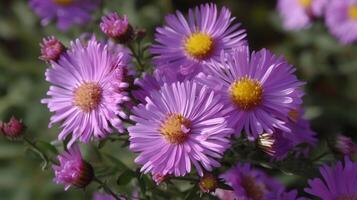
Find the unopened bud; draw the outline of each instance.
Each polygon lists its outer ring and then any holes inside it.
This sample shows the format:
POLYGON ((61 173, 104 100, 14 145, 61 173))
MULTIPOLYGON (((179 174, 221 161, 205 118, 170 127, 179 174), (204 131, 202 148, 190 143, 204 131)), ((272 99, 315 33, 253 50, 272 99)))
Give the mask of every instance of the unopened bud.
POLYGON ((25 126, 21 120, 16 119, 18 118, 12 117, 9 122, 5 123, 4 122, 0 122, 0 132, 5 136, 8 138, 13 139, 15 139, 23 135, 25 127, 25 126))
POLYGON ((41 45, 40 43, 41 50, 41 54, 40 59, 46 61, 56 61, 60 58, 61 54, 65 51, 65 47, 64 46, 58 39, 53 36, 45 38, 43 38, 41 45))

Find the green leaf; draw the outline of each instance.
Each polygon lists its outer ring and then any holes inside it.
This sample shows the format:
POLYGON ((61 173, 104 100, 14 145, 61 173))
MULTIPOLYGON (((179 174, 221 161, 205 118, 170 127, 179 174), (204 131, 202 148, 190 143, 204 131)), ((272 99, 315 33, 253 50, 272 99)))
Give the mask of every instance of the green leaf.
POLYGON ((131 180, 136 177, 135 171, 134 173, 132 170, 126 170, 118 177, 117 182, 118 185, 128 185, 126 184, 130 183, 131 180))

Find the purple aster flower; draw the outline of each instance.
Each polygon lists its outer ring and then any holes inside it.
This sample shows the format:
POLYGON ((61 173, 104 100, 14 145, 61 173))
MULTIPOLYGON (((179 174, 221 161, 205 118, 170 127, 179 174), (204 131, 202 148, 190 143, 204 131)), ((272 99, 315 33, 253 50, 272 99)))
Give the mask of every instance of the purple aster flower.
POLYGON ((357 163, 353 163, 345 156, 345 160, 344 167, 341 161, 338 162, 336 166, 332 167, 325 165, 320 168, 320 172, 322 176, 322 179, 318 178, 313 179, 309 181, 309 188, 305 188, 305 192, 313 195, 319 197, 324 200, 357 200, 357 191, 356 187, 357 183, 357 163))
POLYGON ((276 180, 272 178, 267 175, 262 171, 258 169, 253 168, 251 165, 246 163, 247 164, 238 164, 234 167, 221 175, 221 178, 229 185, 233 188, 235 194, 237 199, 248 200, 268 200, 267 196, 272 195, 269 193, 274 193, 283 190, 284 187, 276 180))
POLYGON ((116 13, 114 12, 102 17, 102 20, 100 24, 100 27, 103 33, 104 33, 109 37, 117 40, 121 42, 126 42, 132 39, 133 35, 133 30, 130 24, 126 15, 122 16, 120 16, 116 13))
POLYGON ((150 95, 146 98, 146 104, 141 104, 132 109, 133 113, 131 119, 136 122, 136 125, 128 128, 130 139, 130 149, 140 154, 135 160, 136 163, 143 165, 141 169, 145 173, 150 172, 154 174, 183 176, 191 171, 191 164, 194 165, 199 175, 203 176, 203 168, 209 172, 215 167, 219 167, 220 163, 216 160, 221 158, 225 150, 230 146, 228 137, 231 133, 232 129, 226 127, 227 124, 222 112, 223 105, 219 103, 220 99, 215 93, 204 86, 202 87, 192 82, 187 81, 183 83, 164 84, 159 91, 152 91, 150 95))
POLYGON ((76 24, 80 25, 84 25, 89 22, 92 18, 90 13, 98 7, 100 0, 30 0, 29 5, 35 12, 38 16, 42 18, 41 23, 43 26, 48 25, 52 21, 57 21, 57 27, 62 31, 67 31, 72 25, 76 24))
POLYGON ((68 151, 61 154, 57 157, 61 165, 53 165, 53 169, 55 173, 54 181, 58 184, 64 184, 66 191, 70 186, 74 186, 78 188, 83 188, 87 186, 92 180, 94 176, 93 168, 90 164, 83 160, 81 154, 80 150, 79 145, 75 144, 68 151))
POLYGON ((187 21, 181 12, 177 11, 175 15, 168 15, 166 18, 166 25, 157 29, 155 39, 158 44, 152 45, 151 52, 154 56, 154 63, 161 70, 170 69, 171 73, 178 73, 181 79, 188 77, 192 77, 202 70, 203 61, 219 57, 220 52, 224 49, 228 51, 232 49, 246 44, 246 35, 244 30, 239 30, 240 23, 231 25, 235 18, 231 17, 231 13, 225 6, 218 12, 216 4, 205 4, 189 10, 188 19, 187 21))
POLYGON ((78 40, 72 42, 70 51, 68 50, 66 56, 61 56, 57 62, 51 62, 52 67, 48 68, 46 72, 46 80, 53 84, 48 91, 49 98, 42 100, 42 103, 47 104, 50 111, 56 113, 51 118, 50 128, 55 123, 63 121, 62 126, 63 130, 59 135, 59 139, 62 140, 72 132, 72 137, 69 146, 77 139, 85 143, 94 137, 98 138, 102 138, 113 132, 114 127, 120 132, 125 131, 120 117, 125 119, 126 115, 121 108, 120 104, 129 100, 125 88, 129 87, 126 81, 128 56, 125 51, 117 51, 121 48, 114 48, 107 45, 99 43, 93 37, 87 44, 83 44, 78 40))
POLYGON ((152 91, 159 90, 165 83, 168 84, 178 81, 176 74, 172 73, 167 73, 163 71, 155 70, 153 74, 153 75, 148 74, 144 73, 143 77, 135 79, 134 84, 140 88, 137 90, 132 91, 133 95, 139 102, 144 103, 146 102, 145 99, 152 91))
POLYGON ((283 19, 283 25, 285 29, 290 30, 296 30, 306 28, 310 26, 312 21, 314 17, 318 17, 323 15, 326 6, 329 0, 278 0, 278 10, 280 14, 283 19))
POLYGON ((50 36, 52 37, 43 38, 43 40, 41 44, 40 43, 41 50, 41 54, 40 59, 44 61, 57 61, 63 52, 65 52, 65 48, 63 44, 56 38, 54 36, 50 36))
POLYGON ((197 77, 197 81, 208 86, 222 94, 222 101, 227 108, 228 121, 230 125, 235 128, 236 134, 240 134, 243 129, 250 140, 256 139, 259 134, 266 133, 274 134, 276 128, 286 132, 292 132, 287 123, 287 119, 289 111, 298 107, 302 103, 301 96, 297 91, 299 87, 304 84, 298 80, 294 74, 295 68, 287 63, 283 57, 277 57, 269 51, 265 49, 250 54, 248 47, 243 47, 235 50, 232 54, 226 54, 222 53, 221 62, 213 61, 207 64, 210 69, 207 75, 200 73, 197 77))
POLYGON ((338 152, 345 155, 353 155, 357 153, 357 146, 350 137, 348 137, 340 134, 336 136, 336 141, 335 148, 337 151, 338 152))
POLYGON ((326 9, 325 20, 328 28, 330 32, 342 42, 348 44, 357 42, 357 0, 331 0, 326 9))

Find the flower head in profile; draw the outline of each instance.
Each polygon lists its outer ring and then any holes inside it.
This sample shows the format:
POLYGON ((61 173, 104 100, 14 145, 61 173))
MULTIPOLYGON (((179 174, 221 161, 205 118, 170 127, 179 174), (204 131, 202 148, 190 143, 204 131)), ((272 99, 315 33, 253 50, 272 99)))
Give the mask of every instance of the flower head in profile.
POLYGON ((317 134, 311 130, 309 122, 302 117, 303 113, 302 109, 296 109, 289 111, 289 116, 287 122, 290 132, 283 131, 277 128, 273 134, 265 133, 259 135, 258 145, 262 150, 273 158, 279 160, 283 159, 287 156, 288 152, 294 151, 296 156, 302 155, 306 155, 310 149, 312 147, 316 145, 317 140, 315 136, 317 134), (298 148, 296 147, 302 144, 308 145, 304 148, 298 148))
POLYGON ((325 17, 325 21, 328 28, 331 33, 343 43, 349 44, 357 42, 357 1, 353 0, 331 0, 326 9, 325 17))
POLYGON ((67 31, 71 26, 76 25, 84 25, 92 19, 91 12, 95 10, 98 6, 101 0, 30 0, 29 2, 30 6, 38 16, 42 18, 41 23, 43 26, 48 25, 51 21, 55 21, 59 30, 63 31, 67 31))
POLYGON ((181 12, 177 11, 176 14, 166 16, 166 25, 157 29, 155 37, 156 44, 151 47, 151 52, 154 56, 154 63, 161 70, 169 70, 173 73, 178 73, 181 79, 188 77, 192 77, 202 70, 203 62, 211 59, 218 58, 222 50, 230 51, 232 49, 246 44, 245 39, 246 35, 244 30, 239 30, 240 23, 232 24, 234 19, 228 9, 223 7, 219 12, 215 4, 204 4, 189 10, 188 19, 186 19, 181 12))
POLYGON ((357 199, 357 192, 356 188, 357 182, 357 163, 354 163, 345 156, 344 166, 340 160, 334 167, 325 165, 320 168, 320 171, 322 178, 315 178, 309 181, 309 187, 305 188, 305 192, 313 195, 325 200, 353 200, 357 199))
POLYGON ((310 26, 315 17, 319 17, 323 15, 329 0, 279 0, 277 8, 283 20, 283 27, 287 30, 297 30, 306 28, 310 26))
POLYGON ((267 197, 273 193, 283 190, 284 188, 278 181, 270 177, 262 171, 258 169, 253 168, 251 165, 246 163, 247 164, 238 164, 234 167, 228 170, 228 171, 221 175, 221 178, 229 185, 233 188, 236 199, 253 200, 268 200, 267 197))
POLYGON ((220 99, 215 93, 206 87, 202 87, 192 82, 187 81, 182 83, 178 82, 170 84, 165 84, 157 91, 153 91, 146 99, 146 103, 140 104, 132 110, 133 114, 131 118, 137 125, 128 128, 129 131, 130 149, 140 154, 134 161, 142 166, 141 171, 154 174, 183 176, 191 171, 191 165, 194 165, 199 175, 203 176, 203 170, 211 171, 215 167, 219 167, 220 163, 217 160, 221 158, 225 150, 230 146, 228 137, 232 131, 227 125, 226 120, 222 112, 223 105, 219 103, 220 99))
POLYGON ((261 133, 268 133, 272 134, 278 129, 288 132, 292 132, 287 124, 288 112, 302 104, 301 95, 297 90, 304 84, 298 80, 294 74, 295 68, 287 63, 283 57, 278 57, 269 51, 265 49, 250 54, 248 47, 242 47, 229 54, 222 53, 221 62, 213 61, 206 64, 211 70, 206 74, 200 73, 197 77, 197 81, 217 91, 222 97, 222 102, 226 106, 229 117, 228 121, 229 125, 235 128, 236 134, 240 134, 243 129, 250 140, 255 140, 261 133))
POLYGON ((129 23, 127 15, 121 16, 117 13, 114 12, 109 14, 102 17, 102 20, 100 24, 100 27, 103 33, 107 35, 109 37, 117 40, 121 42, 126 42, 132 39, 133 35, 133 30, 130 24, 129 23))
POLYGON ((76 139, 86 143, 95 138, 103 138, 114 131, 113 128, 117 129, 121 133, 124 129, 121 118, 125 118, 126 115, 120 105, 129 100, 125 90, 129 84, 125 82, 128 69, 128 56, 125 51, 97 42, 94 37, 85 45, 78 40, 72 42, 70 50, 56 62, 51 62, 51 67, 46 70, 46 80, 53 84, 50 88, 48 92, 49 97, 42 100, 54 114, 51 118, 50 128, 55 123, 62 122, 62 131, 59 135, 59 139, 63 140, 67 135, 72 134, 72 138, 69 144, 70 146, 76 139))
POLYGON ((71 147, 68 151, 61 154, 57 157, 59 161, 59 165, 53 165, 53 169, 55 173, 54 181, 58 184, 64 184, 66 191, 70 186, 74 186, 78 188, 85 188, 92 180, 94 176, 94 172, 92 167, 90 164, 83 160, 80 150, 79 145, 76 144, 71 147))
POLYGON ((341 134, 340 134, 336 136, 335 150, 339 153, 343 154, 344 155, 353 155, 357 153, 357 146, 350 137, 345 136, 341 134))

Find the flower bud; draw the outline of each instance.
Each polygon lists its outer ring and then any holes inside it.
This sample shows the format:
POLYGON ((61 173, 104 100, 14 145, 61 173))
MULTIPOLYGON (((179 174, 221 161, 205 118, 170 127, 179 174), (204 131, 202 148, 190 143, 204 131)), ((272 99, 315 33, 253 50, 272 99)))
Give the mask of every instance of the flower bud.
POLYGON ((58 39, 53 36, 45 38, 43 38, 41 45, 40 43, 41 50, 41 54, 40 59, 44 61, 56 61, 60 58, 61 54, 65 51, 65 47, 64 46, 58 39))
POLYGON ((0 132, 7 137, 11 139, 15 139, 23 135, 25 127, 25 126, 22 122, 22 120, 18 120, 17 118, 13 117, 12 117, 9 122, 5 123, 4 122, 0 122, 0 132))
POLYGON ((126 15, 122 16, 120 16, 116 13, 114 12, 102 17, 102 20, 100 24, 100 27, 103 33, 107 35, 107 36, 116 40, 122 43, 125 43, 133 39, 134 32, 133 29, 129 23, 126 15))
POLYGON ((93 180, 94 176, 94 171, 91 165, 87 162, 82 159, 81 153, 78 145, 75 144, 69 151, 62 154, 58 156, 58 160, 60 161, 60 165, 54 165, 53 168, 55 172, 55 176, 54 181, 59 184, 64 184, 66 191, 70 186, 74 186, 78 188, 85 188, 93 180))
POLYGON ((206 193, 210 192, 214 192, 216 189, 218 185, 217 179, 211 174, 205 174, 201 179, 199 183, 199 186, 202 191, 206 193))
POLYGON ((351 138, 340 134, 336 136, 336 140, 335 147, 336 151, 344 155, 352 155, 356 153, 357 153, 357 145, 353 142, 351 138))

